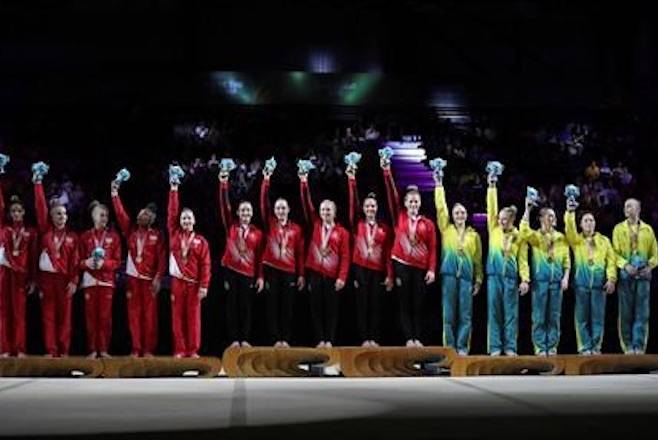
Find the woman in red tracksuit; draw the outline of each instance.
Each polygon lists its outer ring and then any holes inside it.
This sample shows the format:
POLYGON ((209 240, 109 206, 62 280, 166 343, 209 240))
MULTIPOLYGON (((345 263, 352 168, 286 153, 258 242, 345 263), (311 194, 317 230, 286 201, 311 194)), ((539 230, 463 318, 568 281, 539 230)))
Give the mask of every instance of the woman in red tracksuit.
POLYGON ((435 279, 436 253, 436 233, 433 221, 419 214, 421 199, 417 186, 408 188, 404 198, 404 209, 400 208, 398 194, 389 165, 382 161, 381 165, 383 172, 391 216, 395 227, 395 237, 391 255, 396 286, 398 294, 401 325, 404 338, 408 347, 423 345, 420 341, 422 331, 421 327, 424 299, 426 291, 426 285, 433 283, 435 279))
POLYGON ((353 242, 352 265, 356 292, 358 332, 364 347, 377 347, 379 328, 380 302, 385 289, 391 291, 393 284, 393 271, 390 257, 393 235, 391 228, 385 223, 377 220, 378 205, 375 194, 371 193, 364 199, 363 205, 364 219, 356 219, 359 202, 356 177, 356 169, 348 167, 346 171, 348 178, 349 206, 349 219, 353 235, 353 242))
POLYGON ((169 271, 171 278, 172 329, 173 337, 173 352, 175 357, 180 358, 184 356, 199 357, 198 352, 201 341, 201 315, 200 310, 201 300, 207 296, 211 273, 211 261, 208 243, 204 237, 194 231, 195 217, 190 208, 184 208, 180 212, 179 203, 178 184, 171 184, 169 194, 167 223, 169 236, 169 271))
POLYGON ((35 209, 40 236, 40 244, 38 262, 38 282, 40 293, 42 317, 43 335, 46 357, 66 357, 69 353, 71 333, 71 304, 72 298, 77 289, 79 277, 78 236, 75 232, 69 230, 67 224, 68 217, 66 207, 55 200, 48 208, 41 178, 33 178, 34 188, 35 209))
POLYGON ((121 260, 121 244, 119 234, 107 226, 109 215, 109 211, 107 207, 95 200, 90 206, 94 227, 81 234, 79 241, 79 254, 80 262, 79 267, 82 272, 81 287, 84 291, 88 357, 110 357, 108 351, 111 338, 112 322, 112 301, 115 288, 115 276, 121 260), (103 248, 104 257, 95 256, 95 249, 103 248))
POLYGON ((306 263, 311 310, 311 317, 314 327, 318 348, 331 348, 335 340, 338 315, 338 298, 337 293, 343 289, 348 275, 350 260, 350 238, 347 230, 335 222, 336 212, 336 204, 330 200, 324 200, 320 205, 320 215, 317 214, 312 201, 306 174, 300 174, 300 187, 303 210, 307 225, 312 225, 312 234, 308 247, 306 263))
POLYGON ((289 220, 290 207, 286 199, 278 198, 274 205, 274 214, 270 209, 268 196, 271 174, 264 169, 260 195, 260 208, 262 219, 267 234, 261 269, 267 291, 267 310, 270 335, 275 342, 274 347, 288 347, 291 334, 291 323, 295 292, 303 289, 305 284, 304 253, 304 240, 302 227, 289 220))
POLYGON ((23 202, 16 196, 12 196, 9 206, 10 220, 7 224, 4 220, 5 210, 4 197, 0 186, 0 336, 0 356, 5 357, 14 354, 19 357, 24 357, 26 350, 26 331, 25 327, 26 309, 26 297, 35 290, 37 232, 33 228, 25 226, 24 222, 25 208, 23 202))
POLYGON ((251 223, 253 212, 252 204, 247 201, 240 202, 237 212, 237 221, 233 218, 229 195, 229 173, 220 171, 219 178, 219 201, 221 217, 225 233, 226 241, 225 249, 221 262, 224 269, 224 287, 227 297, 226 305, 228 334, 229 340, 233 341, 230 347, 251 347, 248 341, 251 328, 252 316, 253 291, 261 292, 265 284, 261 276, 261 260, 263 240, 263 233, 251 223))
POLYGON ((119 227, 127 242, 128 251, 126 263, 127 287, 126 295, 127 299, 128 319, 132 342, 131 356, 136 357, 142 356, 151 357, 156 349, 158 334, 158 303, 157 296, 160 289, 162 277, 166 268, 166 259, 164 238, 159 230, 152 227, 156 217, 156 209, 153 203, 140 210, 137 216, 135 225, 133 225, 119 195, 119 186, 114 180, 111 185, 111 194, 113 206, 119 227))

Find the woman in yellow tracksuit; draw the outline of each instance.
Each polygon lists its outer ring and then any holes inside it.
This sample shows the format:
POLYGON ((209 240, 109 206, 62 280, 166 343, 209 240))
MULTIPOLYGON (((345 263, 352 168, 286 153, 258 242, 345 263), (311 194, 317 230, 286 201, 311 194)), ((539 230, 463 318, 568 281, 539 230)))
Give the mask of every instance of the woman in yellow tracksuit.
POLYGON ((650 294, 651 272, 658 264, 658 247, 652 227, 640 220, 640 202, 635 199, 629 199, 625 202, 624 209, 626 220, 616 225, 613 231, 613 247, 617 256, 617 266, 620 270, 618 287, 619 305, 619 318, 618 323, 620 344, 625 354, 643 354, 646 349, 648 333, 650 294))
POLYGON ((568 287, 570 268, 571 264, 569 250, 565 236, 555 230, 556 218, 554 210, 550 208, 541 208, 540 213, 540 230, 530 229, 529 220, 533 202, 526 198, 526 209, 520 225, 521 238, 529 243, 532 248, 532 337, 535 354, 544 356, 557 354, 557 348, 560 336, 560 326, 562 294, 568 287))
POLYGON ((577 232, 575 211, 577 204, 567 201, 567 210, 564 215, 565 231, 567 240, 573 252, 575 272, 573 279, 575 295, 575 324, 578 352, 584 355, 601 354, 601 348, 605 322, 606 294, 614 293, 617 276, 616 257, 609 239, 605 236, 595 231, 596 222, 592 213, 587 212, 583 213, 580 223, 582 232, 577 232))
POLYGON ((498 211, 498 202, 496 180, 490 178, 486 201, 487 205, 487 221, 489 241, 489 247, 486 267, 487 277, 488 326, 487 349, 491 356, 499 355, 503 352, 509 356, 515 356, 517 352, 518 314, 518 296, 526 294, 529 289, 528 244, 521 239, 519 232, 514 223, 517 211, 515 207, 506 207, 498 211))
POLYGON ((435 176, 435 201, 437 213, 437 221, 441 236, 442 252, 440 270, 442 277, 443 333, 443 346, 456 348, 460 355, 467 355, 469 351, 472 326, 472 297, 478 293, 483 280, 482 249, 480 236, 473 228, 466 226, 467 212, 464 206, 458 203, 454 205, 452 212, 453 224, 450 221, 444 189, 441 177, 435 176))

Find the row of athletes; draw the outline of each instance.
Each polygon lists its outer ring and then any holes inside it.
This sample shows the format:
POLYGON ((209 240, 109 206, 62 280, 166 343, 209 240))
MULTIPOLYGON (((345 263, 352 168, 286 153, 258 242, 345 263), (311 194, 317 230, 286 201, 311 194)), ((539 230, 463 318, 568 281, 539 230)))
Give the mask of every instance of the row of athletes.
MULTIPOLYGON (((378 346, 380 303, 384 290, 396 291, 401 329, 407 346, 421 346, 421 320, 427 286, 435 282, 437 242, 434 221, 420 214, 421 198, 417 187, 408 187, 401 204, 389 163, 381 162, 392 226, 378 219, 378 200, 371 192, 363 201, 360 217, 355 167, 347 167, 350 231, 336 222, 336 204, 324 199, 315 211, 306 173, 299 174, 302 206, 308 233, 289 219, 290 207, 287 199, 276 199, 273 211, 269 205, 271 170, 264 170, 259 202, 265 231, 252 224, 253 208, 249 201, 240 201, 235 216, 229 198, 229 173, 219 173, 219 206, 227 243, 221 260, 228 332, 233 346, 249 347, 253 294, 266 291, 268 327, 276 348, 289 346, 294 293, 305 288, 309 291, 311 319, 318 348, 333 346, 338 319, 338 295, 347 281, 351 265, 357 301, 358 330, 364 346, 378 346)), ((625 353, 644 353, 647 345, 651 270, 658 264, 656 240, 652 227, 640 220, 640 202, 632 198, 624 203, 625 220, 615 227, 612 241, 596 231, 594 215, 584 212, 579 233, 576 226, 576 204, 568 201, 565 216, 565 235, 556 230, 556 213, 548 207, 540 210, 540 228, 534 231, 529 225, 532 200, 526 199, 526 209, 518 229, 515 225, 516 209, 512 206, 498 210, 496 179, 490 176, 487 200, 489 251, 487 258, 488 350, 491 355, 517 355, 518 297, 532 289, 532 338, 536 355, 556 355, 559 340, 562 293, 568 288, 572 264, 569 249, 573 249, 576 335, 580 354, 600 354, 607 295, 618 289, 620 342, 625 353), (532 248, 532 268, 528 258, 528 247, 532 248)), ((14 196, 9 205, 9 222, 2 221, 0 235, 0 354, 25 355, 25 295, 39 289, 46 356, 68 356, 71 330, 71 297, 79 288, 84 292, 88 356, 108 356, 116 272, 121 263, 121 237, 108 225, 109 209, 98 202, 91 207, 93 228, 77 235, 67 227, 66 207, 56 203, 48 208, 40 174, 33 175, 38 231, 24 225, 25 206, 14 196)), ((153 356, 157 341, 157 297, 167 266, 171 281, 173 356, 197 357, 201 339, 200 306, 210 284, 211 262, 207 240, 196 231, 193 210, 179 207, 178 182, 171 180, 167 213, 168 257, 164 235, 153 226, 156 214, 152 204, 140 210, 134 224, 123 205, 117 180, 111 183, 112 206, 128 248, 126 261, 128 318, 134 356, 153 356)), ((482 248, 479 233, 467 224, 467 209, 457 202, 449 214, 441 175, 435 175, 435 200, 442 251, 440 265, 443 318, 443 344, 467 355, 471 338, 472 296, 478 293, 483 282, 482 248)), ((4 199, 0 192, 0 208, 4 213, 4 199)))

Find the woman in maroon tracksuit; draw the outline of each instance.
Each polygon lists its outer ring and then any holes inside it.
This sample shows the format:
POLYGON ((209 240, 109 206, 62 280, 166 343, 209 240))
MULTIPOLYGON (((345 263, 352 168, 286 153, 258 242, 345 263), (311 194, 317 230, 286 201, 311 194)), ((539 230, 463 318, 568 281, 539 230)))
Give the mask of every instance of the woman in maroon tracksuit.
POLYGON ((24 224, 25 207, 22 201, 16 196, 12 196, 9 205, 10 222, 5 222, 5 207, 4 198, 0 185, 0 356, 5 357, 13 354, 19 357, 24 357, 26 352, 26 299, 35 289, 37 233, 35 229, 24 224))
POLYGON ((324 200, 320 205, 320 214, 318 215, 313 204, 306 174, 299 174, 302 205, 307 224, 312 227, 312 234, 308 247, 306 263, 311 310, 311 316, 319 348, 332 347, 335 340, 338 315, 338 298, 337 293, 343 289, 348 275, 350 260, 349 234, 345 228, 335 222, 336 206, 332 200, 324 200))
POLYGON ((374 347, 378 346, 380 308, 381 297, 385 289, 391 291, 393 283, 393 272, 390 254, 393 241, 393 232, 387 224, 377 220, 378 203, 375 195, 371 192, 363 201, 363 218, 357 220, 357 211, 359 204, 356 175, 356 169, 348 167, 346 171, 348 178, 349 206, 349 218, 353 236, 352 266, 356 293, 358 331, 364 347, 370 346, 374 347))
POLYGON ((268 198, 271 174, 264 169, 260 195, 260 209, 263 223, 267 234, 264 248, 261 271, 266 290, 268 323, 270 334, 274 341, 274 347, 288 347, 291 334, 291 323, 295 292, 303 289, 305 284, 304 251, 304 239, 301 227, 289 219, 290 208, 287 200, 279 198, 275 201, 273 214, 270 207, 268 198))
POLYGON ((237 213, 237 220, 233 218, 229 195, 229 173, 221 171, 219 175, 219 200, 221 217, 225 232, 226 240, 225 250, 222 259, 222 265, 224 269, 224 287, 227 297, 226 305, 228 334, 232 347, 250 347, 249 339, 252 320, 252 307, 254 290, 261 292, 264 286, 263 278, 259 276, 260 272, 263 238, 262 232, 252 224, 253 210, 251 203, 245 200, 239 203, 237 213))
POLYGON ((178 184, 171 182, 168 203, 167 225, 169 236, 169 273, 171 277, 171 298, 172 318, 173 350, 174 357, 179 358, 186 356, 197 358, 201 343, 201 300, 207 296, 211 275, 211 261, 208 243, 205 238, 194 231, 195 219, 193 211, 187 207, 180 210, 178 184))
POLYGON ((126 240, 128 250, 126 264, 127 286, 126 295, 127 299, 128 321, 132 342, 131 356, 136 357, 143 356, 148 357, 153 356, 157 345, 158 329, 158 302, 157 297, 166 267, 166 258, 164 238, 159 230, 152 227, 156 217, 155 205, 151 204, 140 210, 133 225, 129 215, 125 209, 119 194, 119 186, 114 180, 111 185, 111 194, 113 206, 119 227, 126 240))
POLYGON ((420 194, 417 187, 408 188, 404 198, 404 208, 400 207, 398 194, 389 164, 381 161, 391 216, 395 227, 395 237, 391 255, 395 280, 395 285, 398 293, 400 317, 403 336, 408 347, 417 346, 422 346, 420 340, 422 332, 421 326, 424 300, 426 292, 426 285, 433 283, 435 279, 436 253, 436 234, 434 222, 419 213, 421 202, 420 194))

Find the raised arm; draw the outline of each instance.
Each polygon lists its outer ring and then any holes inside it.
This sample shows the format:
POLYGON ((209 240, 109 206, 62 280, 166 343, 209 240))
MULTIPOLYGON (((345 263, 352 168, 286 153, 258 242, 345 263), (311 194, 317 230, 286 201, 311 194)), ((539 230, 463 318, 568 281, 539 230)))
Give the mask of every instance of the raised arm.
POLYGON ((271 214, 269 201, 270 175, 264 175, 261 185, 260 196, 260 211, 262 223, 265 231, 269 231, 269 221, 271 214))
POLYGON ((0 182, 0 227, 4 226, 6 212, 5 214, 5 204, 4 195, 2 187, 2 185, 0 182))
POLYGON ((359 203, 358 189, 357 184, 356 177, 353 173, 352 175, 348 174, 348 182, 349 214, 349 220, 350 228, 355 232, 358 221, 356 221, 357 215, 356 213, 358 209, 359 203))
POLYGON ((388 167, 382 167, 384 180, 391 219, 394 228, 397 224, 398 218, 400 211, 399 196, 392 173, 391 169, 387 166, 388 167))
POLYGON ((437 217, 437 222, 440 232, 444 233, 443 232, 449 225, 449 215, 446 201, 445 192, 443 185, 437 182, 434 193, 435 195, 435 202, 437 217))
POLYGON ((576 215, 574 211, 565 211, 564 217, 565 229, 565 235, 568 242, 570 246, 575 247, 583 242, 583 237, 577 232, 576 219, 576 215))
POLYGON ((521 239, 528 243, 532 246, 541 246, 541 240, 538 232, 532 229, 529 224, 529 220, 525 216, 521 219, 519 230, 521 239))
POLYGON ((171 184, 168 201, 167 216, 167 226, 170 240, 174 232, 178 229, 179 221, 179 213, 180 209, 179 200, 178 185, 171 184))
POLYGON ((34 183, 34 196, 35 210, 39 232, 42 234, 46 233, 49 227, 48 214, 48 207, 43 187, 43 185, 40 181, 34 183))
POLYGON ((317 214, 314 207, 307 179, 303 178, 300 178, 300 187, 301 201, 305 220, 308 224, 312 224, 315 219, 317 218, 317 214))
POLYGON ((116 218, 120 229, 125 238, 128 239, 129 236, 132 229, 132 226, 129 214, 126 211, 119 194, 118 189, 113 186, 111 191, 111 195, 112 203, 116 218))
POLYGON ((499 210, 498 205, 497 188, 494 182, 491 182, 487 190, 486 202, 487 206, 487 224, 489 234, 497 225, 497 219, 499 210))
POLYGON ((229 183, 228 176, 224 177, 226 178, 220 177, 218 189, 219 195, 219 201, 220 213, 225 232, 228 234, 233 221, 229 193, 229 183))

